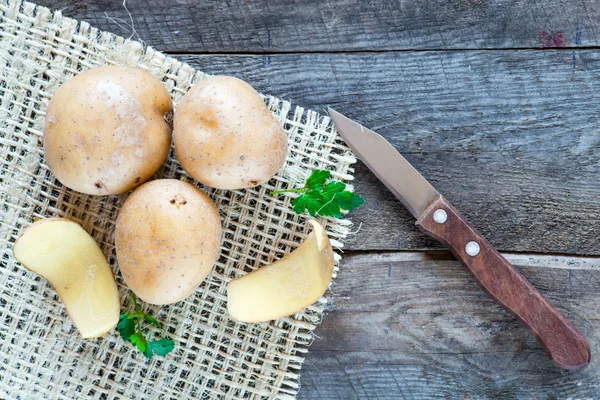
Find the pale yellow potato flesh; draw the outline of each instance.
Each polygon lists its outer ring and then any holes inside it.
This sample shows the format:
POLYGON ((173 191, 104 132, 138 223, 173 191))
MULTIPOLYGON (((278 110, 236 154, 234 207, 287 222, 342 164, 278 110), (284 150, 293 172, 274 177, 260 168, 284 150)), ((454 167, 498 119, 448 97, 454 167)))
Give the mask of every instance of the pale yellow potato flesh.
POLYGON ((91 236, 78 224, 67 219, 57 218, 38 220, 24 231, 14 245, 13 252, 15 258, 29 270, 43 277, 53 286, 66 308, 74 324, 84 338, 100 337, 115 327, 118 322, 120 311, 120 303, 116 283, 110 266, 101 250, 91 236))
POLYGON ((306 240, 294 251, 273 263, 229 282, 227 286, 228 298, 228 310, 231 317, 235 320, 242 322, 263 322, 294 314, 316 302, 326 291, 331 280, 334 267, 334 258, 331 244, 324 229, 316 221, 312 220, 313 230, 306 240))

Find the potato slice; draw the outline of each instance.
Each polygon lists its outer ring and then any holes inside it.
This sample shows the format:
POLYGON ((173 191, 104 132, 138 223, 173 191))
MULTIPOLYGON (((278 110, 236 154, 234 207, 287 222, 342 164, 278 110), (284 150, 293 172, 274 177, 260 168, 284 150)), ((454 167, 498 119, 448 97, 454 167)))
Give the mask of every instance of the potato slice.
POLYGON ((74 324, 80 332, 83 338, 91 338, 101 336, 116 326, 119 318, 120 304, 117 288, 112 271, 104 255, 94 240, 79 224, 64 218, 51 218, 37 221, 24 231, 14 245, 13 252, 15 258, 31 271, 36 273, 49 281, 63 302, 74 324))
POLYGON ((228 294, 228 308, 230 316, 235 320, 242 322, 262 322, 271 320, 296 313, 314 303, 325 293, 331 280, 334 266, 334 258, 331 244, 323 227, 315 221, 311 220, 313 231, 303 243, 293 252, 271 264, 229 282, 227 286, 228 294))

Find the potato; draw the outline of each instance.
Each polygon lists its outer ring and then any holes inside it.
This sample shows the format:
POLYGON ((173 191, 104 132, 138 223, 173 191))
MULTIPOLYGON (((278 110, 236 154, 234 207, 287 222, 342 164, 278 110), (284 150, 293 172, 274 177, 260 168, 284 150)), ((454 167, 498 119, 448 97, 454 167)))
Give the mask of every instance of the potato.
POLYGON ((222 189, 238 189, 259 185, 271 179, 282 166, 285 161, 287 153, 287 136, 275 118, 268 110, 259 94, 248 84, 237 78, 225 76, 213 76, 200 81, 183 97, 176 110, 174 118, 174 142, 176 156, 185 171, 197 181, 212 187, 222 189))
POLYGON ((167 158, 171 143, 171 128, 164 116, 170 117, 173 109, 169 94, 160 81, 141 69, 123 66, 104 66, 92 69, 75 76, 60 87, 53 96, 47 108, 43 140, 46 160, 50 169, 61 183, 74 190, 87 194, 102 195, 123 193, 141 184, 153 175, 167 158))
POLYGON ((120 270, 126 283, 134 293, 144 301, 154 304, 168 304, 177 302, 185 298, 194 291, 211 271, 220 249, 221 225, 218 211, 209 197, 194 186, 179 180, 169 179, 151 181, 134 190, 125 202, 117 217, 115 236, 117 258, 120 270))
POLYGON ((334 258, 331 244, 324 229, 316 221, 310 220, 314 230, 303 243, 293 252, 271 264, 263 267, 244 276, 230 281, 227 286, 228 295, 228 310, 231 317, 235 320, 243 322, 264 322, 293 314, 307 307, 315 302, 324 294, 328 287, 332 277, 334 266, 334 258))
POLYGON ((92 237, 78 224, 67 219, 56 218, 38 220, 30 226, 20 235, 13 248, 14 257, 28 269, 47 279, 54 288, 64 304, 74 324, 80 332, 83 338, 99 337, 112 329, 118 324, 120 304, 117 288, 112 271, 104 255, 92 237))

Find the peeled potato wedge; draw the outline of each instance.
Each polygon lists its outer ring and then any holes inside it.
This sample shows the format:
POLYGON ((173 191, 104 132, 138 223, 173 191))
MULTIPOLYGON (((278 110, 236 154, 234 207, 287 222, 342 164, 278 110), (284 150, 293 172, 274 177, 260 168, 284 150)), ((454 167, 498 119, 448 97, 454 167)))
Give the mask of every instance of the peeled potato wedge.
POLYGON ((315 221, 310 220, 313 230, 306 240, 293 252, 273 263, 229 282, 227 286, 228 296, 228 310, 231 317, 235 320, 242 322, 263 322, 294 314, 317 301, 326 291, 331 280, 334 267, 334 258, 331 244, 323 227, 315 221))
POLYGON ((120 305, 117 288, 112 271, 104 255, 92 237, 78 224, 67 219, 57 218, 38 220, 25 230, 15 243, 13 250, 14 257, 29 270, 38 274, 49 281, 56 291, 64 304, 74 324, 84 338, 92 338, 102 336, 118 324, 120 305))

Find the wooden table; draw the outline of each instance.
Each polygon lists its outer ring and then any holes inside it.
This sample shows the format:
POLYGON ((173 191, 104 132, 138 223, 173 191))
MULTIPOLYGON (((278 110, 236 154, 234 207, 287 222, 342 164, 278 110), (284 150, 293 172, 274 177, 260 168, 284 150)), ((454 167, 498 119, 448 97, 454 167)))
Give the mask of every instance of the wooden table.
POLYGON ((332 304, 303 365, 299 399, 480 399, 513 399, 600 398, 600 258, 600 6, 597 1, 526 0, 324 1, 258 1, 135 0, 121 1, 46 0, 38 2, 105 30, 141 40, 204 71, 241 77, 260 90, 319 111, 329 105, 385 135, 530 281, 588 337, 594 358, 589 368, 579 372, 561 371, 550 364, 537 342, 517 321, 489 300, 448 252, 416 230, 412 217, 361 163, 356 168, 356 191, 366 198, 365 205, 351 215, 357 228, 346 247, 341 270, 332 290, 332 304))

